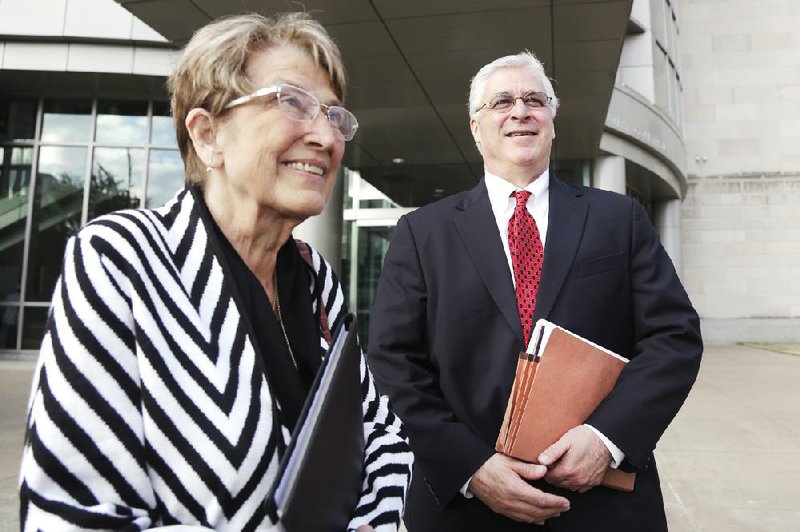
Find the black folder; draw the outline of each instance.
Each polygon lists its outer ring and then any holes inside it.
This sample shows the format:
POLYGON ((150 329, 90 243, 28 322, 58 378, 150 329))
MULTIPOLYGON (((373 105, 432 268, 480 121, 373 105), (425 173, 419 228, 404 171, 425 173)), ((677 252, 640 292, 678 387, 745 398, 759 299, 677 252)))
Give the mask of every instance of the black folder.
POLYGON ((279 529, 288 532, 307 532, 345 530, 354 512, 362 486, 365 441, 364 437, 360 372, 361 354, 357 339, 356 316, 347 314, 335 331, 331 345, 322 362, 300 415, 289 445, 281 461, 278 474, 267 501, 276 512, 279 520, 279 529))

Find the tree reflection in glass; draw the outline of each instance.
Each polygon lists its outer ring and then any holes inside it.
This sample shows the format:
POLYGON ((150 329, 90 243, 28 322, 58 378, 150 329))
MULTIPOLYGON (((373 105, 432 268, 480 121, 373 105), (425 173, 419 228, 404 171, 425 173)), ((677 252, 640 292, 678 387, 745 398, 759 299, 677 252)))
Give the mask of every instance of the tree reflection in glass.
POLYGON ((86 157, 86 147, 77 147, 46 146, 40 148, 37 177, 33 206, 33 214, 26 287, 26 301, 49 301, 56 280, 62 264, 64 247, 68 237, 73 235, 80 229, 86 157))
MULTIPOLYGON (((19 301, 25 228, 27 220, 28 196, 33 148, 26 146, 0 147, 0 301, 19 301)), ((7 315, 3 310, 0 314, 7 315)))
POLYGON ((122 209, 140 207, 142 198, 142 187, 144 167, 144 153, 142 149, 134 148, 95 148, 91 176, 88 216, 89 220, 101 215, 122 209))

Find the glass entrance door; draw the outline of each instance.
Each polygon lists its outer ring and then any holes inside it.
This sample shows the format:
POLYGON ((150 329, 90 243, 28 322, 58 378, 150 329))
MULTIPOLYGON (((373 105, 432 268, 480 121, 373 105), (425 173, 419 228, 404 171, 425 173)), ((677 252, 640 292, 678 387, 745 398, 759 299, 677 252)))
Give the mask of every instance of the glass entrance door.
POLYGON ((364 351, 368 344, 369 324, 384 256, 388 248, 394 228, 401 216, 414 210, 400 206, 360 177, 358 172, 347 170, 345 174, 346 181, 344 210, 342 283, 346 290, 345 297, 349 303, 351 312, 357 314, 359 335, 364 351))
POLYGON ((373 225, 361 225, 355 222, 350 227, 351 240, 348 252, 349 278, 355 281, 347 284, 349 294, 348 299, 355 307, 352 311, 357 315, 360 341, 364 350, 368 344, 368 332, 371 313, 384 256, 387 250, 396 223, 395 219, 391 224, 373 225))

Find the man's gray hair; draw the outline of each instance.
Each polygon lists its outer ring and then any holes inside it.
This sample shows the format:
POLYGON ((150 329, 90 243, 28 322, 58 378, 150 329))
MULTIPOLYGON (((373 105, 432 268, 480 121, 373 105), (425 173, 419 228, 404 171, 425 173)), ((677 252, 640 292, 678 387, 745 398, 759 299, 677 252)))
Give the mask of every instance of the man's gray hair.
POLYGON ((479 107, 486 102, 481 101, 488 78, 497 71, 506 68, 526 68, 535 73, 540 80, 545 93, 552 98, 548 105, 552 110, 554 118, 559 104, 550 80, 545 73, 542 63, 530 52, 526 50, 517 54, 500 57, 481 68, 471 81, 468 105, 468 115, 473 119, 479 107))

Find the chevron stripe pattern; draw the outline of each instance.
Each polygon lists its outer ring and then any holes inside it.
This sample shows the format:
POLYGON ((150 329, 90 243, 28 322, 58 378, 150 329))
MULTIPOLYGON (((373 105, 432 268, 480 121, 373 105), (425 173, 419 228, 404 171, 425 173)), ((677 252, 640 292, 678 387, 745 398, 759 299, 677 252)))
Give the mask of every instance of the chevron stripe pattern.
MULTIPOLYGON (((68 242, 62 274, 56 287, 29 406, 28 428, 20 481, 22 530, 150 529, 170 525, 188 525, 222 531, 267 530, 273 525, 263 505, 290 433, 279 423, 279 406, 271 397, 263 370, 213 250, 191 193, 184 191, 158 210, 123 211, 94 220, 68 242)), ((400 422, 390 411, 385 397, 379 396, 362 357, 361 372, 366 447, 365 478, 351 528, 370 523, 380 532, 398 529, 413 460, 400 422)), ((329 264, 312 249, 314 275, 308 289, 325 304, 332 330, 347 312, 342 290, 329 264)), ((320 333, 320 346, 328 347, 320 333)))

